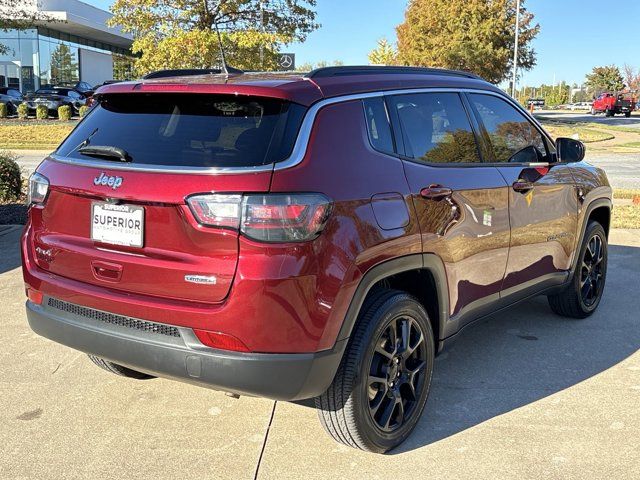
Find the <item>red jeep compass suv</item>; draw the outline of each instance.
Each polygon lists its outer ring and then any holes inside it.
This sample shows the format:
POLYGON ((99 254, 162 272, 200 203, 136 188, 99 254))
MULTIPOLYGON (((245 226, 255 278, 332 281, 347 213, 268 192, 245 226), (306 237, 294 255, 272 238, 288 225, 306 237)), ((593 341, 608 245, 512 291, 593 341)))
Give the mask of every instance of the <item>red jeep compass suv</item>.
POLYGON ((469 323, 526 298, 545 293, 554 312, 579 319, 590 315, 599 304, 605 281, 612 190, 603 171, 583 162, 584 146, 574 139, 553 140, 527 112, 495 86, 464 72, 402 67, 330 67, 304 75, 260 74, 211 74, 158 78, 103 86, 96 93, 96 106, 31 176, 29 221, 21 238, 29 324, 36 333, 89 354, 94 363, 114 373, 135 378, 160 376, 229 392, 287 400, 314 399, 324 428, 340 443, 381 453, 401 443, 417 424, 428 395, 435 356, 469 323))

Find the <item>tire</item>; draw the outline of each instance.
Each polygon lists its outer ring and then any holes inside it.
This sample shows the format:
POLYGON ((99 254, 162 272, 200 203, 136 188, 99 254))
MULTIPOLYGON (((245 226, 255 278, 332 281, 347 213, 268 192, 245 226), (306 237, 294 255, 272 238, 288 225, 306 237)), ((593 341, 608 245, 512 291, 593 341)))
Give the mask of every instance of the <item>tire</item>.
POLYGON ((608 110, 605 110, 605 116, 608 117, 612 117, 614 116, 614 112, 610 110, 606 109, 608 110))
POLYGON ((155 378, 154 376, 133 370, 118 364, 114 363, 93 355, 88 355, 92 362, 101 368, 107 371, 116 375, 134 379, 143 380, 155 378))
POLYGON ((430 387, 435 351, 434 336, 426 310, 413 296, 393 290, 382 290, 372 294, 361 310, 357 323, 332 384, 325 393, 314 399, 321 423, 330 436, 340 443, 369 452, 383 453, 402 443, 414 429, 424 409, 430 387), (393 353, 389 345, 393 342, 393 332, 399 330, 409 335, 397 335, 393 353))
POLYGON ((579 319, 587 318, 596 310, 601 300, 606 280, 606 276, 608 253, 607 239, 604 229, 598 222, 592 221, 588 226, 579 253, 578 262, 570 284, 566 289, 557 294, 548 296, 548 302, 553 312, 561 316, 579 319), (594 256, 601 259, 596 263, 600 268, 586 266, 594 256), (597 251, 597 243, 591 243, 595 237, 599 238, 601 251, 597 251), (595 277, 597 279, 595 284, 590 280, 595 277))
POLYGON ((625 112, 625 116, 626 118, 630 118, 631 116, 631 112, 625 112))

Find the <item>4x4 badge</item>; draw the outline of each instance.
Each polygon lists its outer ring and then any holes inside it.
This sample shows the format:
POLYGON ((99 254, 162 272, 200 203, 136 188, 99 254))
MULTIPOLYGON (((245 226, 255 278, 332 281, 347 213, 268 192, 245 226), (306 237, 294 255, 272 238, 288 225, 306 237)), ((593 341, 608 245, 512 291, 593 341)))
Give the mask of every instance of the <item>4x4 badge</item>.
POLYGON ((123 182, 123 178, 118 176, 108 176, 105 172, 101 172, 99 176, 94 179, 94 185, 99 186, 99 185, 108 186, 115 190, 116 189, 121 186, 123 182))

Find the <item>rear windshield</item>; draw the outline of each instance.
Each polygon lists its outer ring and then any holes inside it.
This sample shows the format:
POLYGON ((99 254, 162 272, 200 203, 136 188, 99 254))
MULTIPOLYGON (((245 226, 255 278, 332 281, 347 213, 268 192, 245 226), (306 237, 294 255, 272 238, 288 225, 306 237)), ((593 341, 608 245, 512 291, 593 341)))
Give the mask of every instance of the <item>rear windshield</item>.
POLYGON ((265 165, 283 160, 291 154, 306 107, 278 99, 257 97, 240 97, 228 95, 179 94, 156 94, 112 94, 103 97, 100 102, 60 146, 57 151, 58 155, 85 160, 106 160, 81 154, 77 151, 85 145, 118 147, 126 152, 132 164, 201 167, 241 167, 265 165))
POLYGON ((69 89, 59 89, 55 88, 57 89, 40 89, 35 92, 37 94, 51 94, 64 95, 64 96, 68 95, 69 91, 69 89))

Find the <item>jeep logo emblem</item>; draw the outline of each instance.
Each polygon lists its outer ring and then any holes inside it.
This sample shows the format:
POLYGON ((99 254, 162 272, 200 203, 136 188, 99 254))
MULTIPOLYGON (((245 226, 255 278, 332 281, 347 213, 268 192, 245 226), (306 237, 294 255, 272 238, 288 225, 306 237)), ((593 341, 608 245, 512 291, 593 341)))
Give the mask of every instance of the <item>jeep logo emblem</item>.
POLYGON ((103 186, 108 186, 115 190, 121 186, 124 178, 117 176, 110 176, 103 172, 99 176, 94 179, 94 185, 98 186, 102 185, 103 186))

